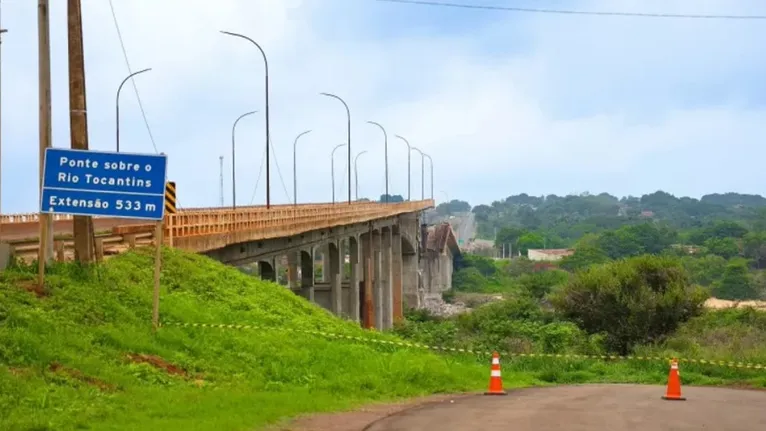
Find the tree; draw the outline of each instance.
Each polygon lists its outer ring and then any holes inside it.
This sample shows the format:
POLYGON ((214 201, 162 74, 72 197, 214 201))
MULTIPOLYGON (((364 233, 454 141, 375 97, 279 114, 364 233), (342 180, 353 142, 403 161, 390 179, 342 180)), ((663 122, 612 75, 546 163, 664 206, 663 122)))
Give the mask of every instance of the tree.
POLYGON ((540 249, 545 247, 545 238, 538 233, 532 232, 527 232, 522 235, 518 240, 516 250, 520 252, 522 255, 527 256, 528 251, 531 247, 531 249, 540 249))
POLYGON ((753 260, 757 268, 763 268, 766 264, 766 232, 761 231, 759 232, 751 232, 745 235, 743 239, 744 256, 753 260))
POLYGON ((704 286, 710 286, 717 282, 721 277, 726 267, 727 263, 726 259, 720 256, 712 254, 701 256, 685 256, 680 260, 694 283, 704 286))
POLYGON ((756 299, 760 296, 758 290, 748 270, 748 264, 747 260, 740 258, 730 260, 727 266, 720 281, 716 285, 712 291, 717 298, 729 300, 741 300, 756 299))
POLYGON ((467 202, 454 199, 448 202, 443 202, 436 206, 435 210, 438 214, 443 215, 450 215, 458 213, 465 213, 471 211, 471 205, 467 202))
POLYGON ((527 232, 527 230, 523 228, 519 227, 506 227, 497 232, 495 240, 495 248, 501 249, 505 245, 510 245, 515 252, 517 244, 519 238, 527 232))
POLYGON ((559 264, 560 267, 569 271, 577 271, 597 264, 601 264, 610 261, 609 256, 600 248, 594 244, 586 244, 575 249, 575 251, 572 255, 564 257, 559 264))
POLYGON ((704 245, 710 253, 720 256, 726 259, 729 259, 740 254, 740 250, 737 241, 733 238, 720 238, 714 237, 705 241, 704 245))
POLYGON ((575 321, 582 329, 592 334, 605 334, 605 347, 622 355, 629 354, 635 345, 640 343, 655 342, 670 334, 682 323, 702 312, 707 293, 704 289, 692 284, 686 272, 678 260, 673 258, 646 255, 595 266, 577 273, 568 284, 553 295, 551 301, 557 311, 565 318, 575 321))
POLYGON ((399 195, 390 195, 382 194, 381 193, 379 202, 386 202, 386 198, 388 195, 388 202, 390 203, 403 202, 404 200, 403 196, 399 195))

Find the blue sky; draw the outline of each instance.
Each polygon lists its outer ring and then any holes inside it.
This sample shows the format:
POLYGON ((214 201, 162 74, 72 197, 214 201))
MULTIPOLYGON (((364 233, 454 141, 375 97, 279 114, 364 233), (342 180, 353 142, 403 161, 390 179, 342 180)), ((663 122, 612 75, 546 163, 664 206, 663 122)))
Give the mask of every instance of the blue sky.
MULTIPOLYGON (((258 52, 246 42, 218 34, 221 29, 245 33, 263 44, 270 61, 271 130, 275 154, 272 159, 272 202, 281 203, 292 199, 292 144, 297 133, 312 129, 298 144, 298 201, 330 201, 330 150, 345 140, 345 111, 339 102, 316 95, 323 91, 342 95, 352 108, 352 151, 369 151, 359 159, 359 195, 378 196, 384 189, 382 134, 365 120, 382 122, 389 134, 390 191, 406 195, 406 146, 392 137, 398 133, 433 157, 435 199, 462 198, 476 205, 523 192, 536 195, 605 191, 617 195, 638 195, 660 189, 682 196, 731 191, 763 194, 762 165, 766 124, 766 64, 761 47, 766 39, 764 21, 706 21, 586 17, 477 11, 390 4, 364 0, 113 0, 133 71, 151 66, 154 70, 135 78, 158 149, 169 154, 171 179, 177 181, 179 203, 187 207, 219 204, 219 155, 225 156, 225 204, 231 204, 231 123, 241 113, 255 109, 261 112, 240 122, 237 133, 237 204, 262 203, 265 199, 263 174, 257 179, 264 151, 263 66, 258 52)), ((10 30, 3 38, 2 210, 6 213, 37 210, 37 76, 36 1, 2 0, 2 24, 10 30)), ((107 0, 83 0, 90 144, 93 149, 108 150, 114 147, 114 97, 117 86, 128 75, 107 0)), ((597 10, 685 13, 766 14, 766 3, 752 0, 518 0, 486 0, 482 4, 597 10)), ((54 146, 69 146, 65 2, 52 1, 54 146)), ((154 153, 131 86, 122 90, 122 145, 125 151, 154 153)), ((346 196, 345 156, 336 155, 336 195, 346 196)), ((412 196, 420 197, 420 159, 412 153, 412 196)))

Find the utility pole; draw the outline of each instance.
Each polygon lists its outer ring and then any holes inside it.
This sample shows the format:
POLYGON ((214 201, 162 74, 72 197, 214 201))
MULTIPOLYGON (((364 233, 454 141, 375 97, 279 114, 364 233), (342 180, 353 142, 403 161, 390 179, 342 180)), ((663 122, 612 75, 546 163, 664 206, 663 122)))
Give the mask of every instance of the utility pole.
MULTIPOLYGON (((1 49, 2 45, 2 35, 8 31, 2 28, 2 21, 0 17, 0 119, 1 121, 2 91, 1 89, 2 85, 1 73, 2 65, 2 61, 1 59, 2 53, 1 49)), ((1 208, 2 196, 2 138, 1 127, 0 130, 0 214, 2 214, 1 208)), ((0 242, 2 242, 2 224, 0 221, 0 242)), ((2 7, 0 3, 0 11, 2 7)))
MULTIPOLYGON (((50 51, 50 29, 49 0, 38 0, 38 47, 39 91, 39 192, 42 197, 43 177, 43 167, 46 149, 52 146, 51 72, 50 51)), ((39 250, 38 261, 39 265, 38 274, 41 278, 44 273, 45 265, 51 261, 53 254, 53 237, 52 218, 51 214, 39 213, 39 250)))
MULTIPOLYGON (((68 0, 67 7, 68 27, 68 47, 70 123, 71 149, 88 150, 87 117, 83 38, 81 0, 68 0)), ((93 259, 93 249, 94 241, 92 229, 92 218, 88 216, 73 216, 73 231, 75 250, 75 259, 82 263, 91 263, 93 259)))
POLYGON ((220 186, 220 206, 223 207, 224 205, 224 188, 223 167, 224 157, 222 154, 220 157, 219 155, 220 167, 220 180, 219 178, 220 186))

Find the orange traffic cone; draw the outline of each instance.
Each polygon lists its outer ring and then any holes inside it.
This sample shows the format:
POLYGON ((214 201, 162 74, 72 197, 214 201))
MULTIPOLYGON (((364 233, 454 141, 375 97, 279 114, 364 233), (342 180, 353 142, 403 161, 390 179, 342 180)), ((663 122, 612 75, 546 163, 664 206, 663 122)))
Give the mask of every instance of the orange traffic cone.
POLYGON ((490 379, 489 388, 485 395, 508 395, 503 389, 499 356, 498 352, 493 352, 491 367, 491 375, 490 379))
POLYGON ((677 359, 672 359, 670 369, 668 380, 667 387, 666 395, 661 398, 668 400, 685 400, 687 399, 681 396, 681 387, 680 376, 677 359))

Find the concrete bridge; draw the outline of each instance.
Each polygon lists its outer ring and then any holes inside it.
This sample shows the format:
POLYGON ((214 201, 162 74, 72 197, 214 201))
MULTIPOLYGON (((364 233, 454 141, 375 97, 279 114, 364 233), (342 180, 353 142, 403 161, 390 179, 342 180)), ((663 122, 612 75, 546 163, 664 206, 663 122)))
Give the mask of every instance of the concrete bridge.
MULTIPOLYGON (((333 312, 370 328, 388 329, 401 317, 404 305, 414 306, 418 305, 419 271, 424 228, 421 224, 422 211, 435 206, 432 200, 383 204, 365 202, 271 206, 270 210, 261 206, 236 208, 201 208, 185 210, 166 217, 164 224, 164 241, 167 245, 203 254, 227 264, 238 266, 256 264, 261 278, 277 282, 281 271, 280 262, 286 262, 288 289, 333 312), (321 280, 315 281, 314 260, 320 256, 323 263, 321 280)), ((125 244, 135 245, 137 236, 147 237, 153 229, 152 225, 118 219, 94 218, 94 224, 101 229, 110 229, 110 238, 119 237, 119 241, 111 241, 115 248, 125 244)), ((5 239, 33 235, 36 215, 2 216, 2 234, 5 239)), ((71 232, 71 217, 57 216, 56 234, 71 232)))

